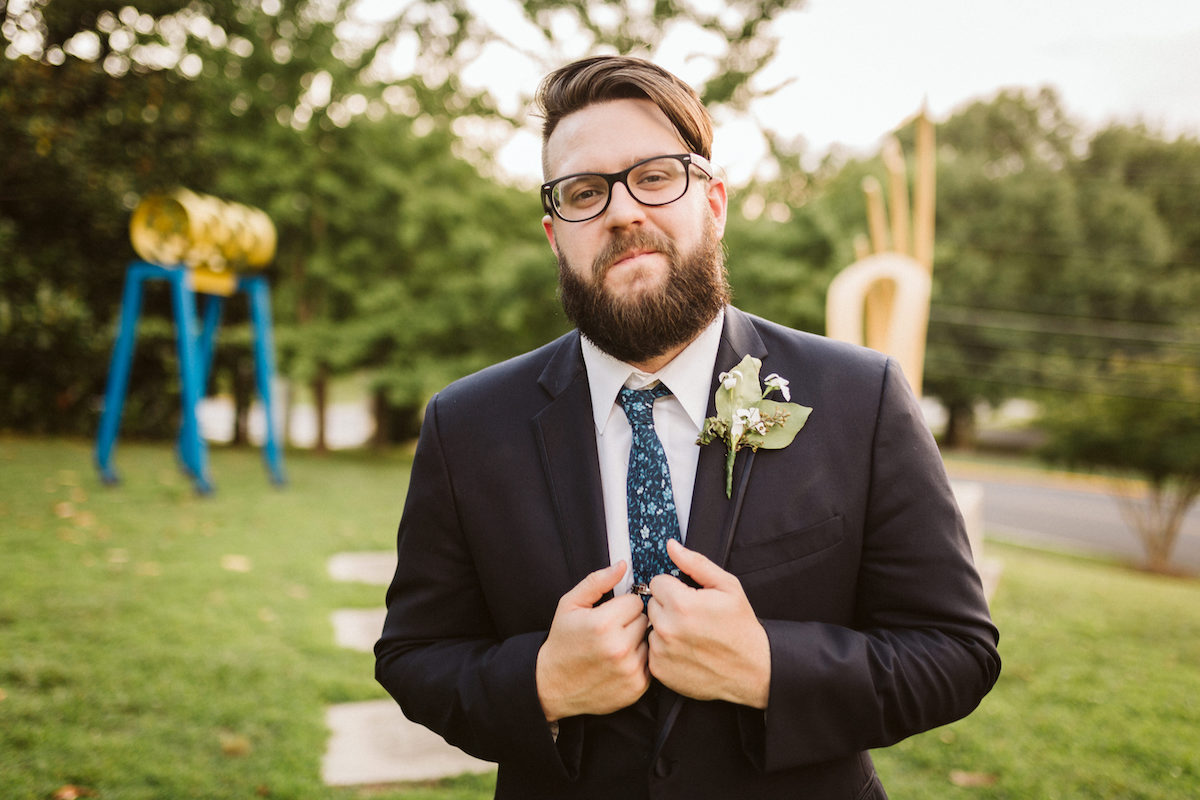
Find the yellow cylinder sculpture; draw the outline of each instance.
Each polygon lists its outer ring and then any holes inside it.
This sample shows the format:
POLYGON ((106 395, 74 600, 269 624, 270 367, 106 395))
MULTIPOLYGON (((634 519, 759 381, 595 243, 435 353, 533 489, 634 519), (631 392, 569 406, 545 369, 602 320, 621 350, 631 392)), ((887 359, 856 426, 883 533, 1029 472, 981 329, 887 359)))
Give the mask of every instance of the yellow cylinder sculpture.
POLYGON ((136 253, 146 261, 164 266, 184 265, 193 271, 189 277, 194 290, 214 294, 229 295, 235 290, 237 272, 264 268, 274 256, 277 242, 275 227, 265 212, 253 207, 180 188, 168 194, 154 194, 145 196, 135 209, 130 222, 130 238, 136 253))

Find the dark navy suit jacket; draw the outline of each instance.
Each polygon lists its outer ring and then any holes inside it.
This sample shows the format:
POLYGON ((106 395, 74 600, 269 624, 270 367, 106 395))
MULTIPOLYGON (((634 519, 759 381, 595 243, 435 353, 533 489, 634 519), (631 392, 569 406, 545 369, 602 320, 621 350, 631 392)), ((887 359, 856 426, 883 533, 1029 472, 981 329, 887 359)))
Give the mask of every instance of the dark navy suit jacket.
POLYGON ((560 597, 590 572, 608 565, 608 548, 587 377, 576 333, 451 384, 428 404, 398 537, 398 562, 382 636, 376 647, 377 677, 410 717, 476 757, 499 762, 497 798, 802 798, 813 800, 885 797, 866 751, 963 717, 976 707, 1000 673, 997 639, 940 455, 898 366, 879 353, 788 329, 728 308, 713 381, 749 353, 789 381, 793 400, 814 410, 790 447, 738 454, 732 498, 725 495, 724 453, 719 443, 701 448, 686 544, 736 574, 769 636, 772 674, 766 713, 731 704, 683 699, 661 686, 630 708, 608 715, 566 719, 556 742, 547 729, 536 694, 535 663, 560 597))

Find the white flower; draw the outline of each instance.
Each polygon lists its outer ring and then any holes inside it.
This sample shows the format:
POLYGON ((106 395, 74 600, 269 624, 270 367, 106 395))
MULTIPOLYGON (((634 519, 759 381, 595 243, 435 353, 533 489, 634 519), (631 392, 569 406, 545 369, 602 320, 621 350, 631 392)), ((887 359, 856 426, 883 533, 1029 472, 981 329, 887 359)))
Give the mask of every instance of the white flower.
POLYGON ((722 372, 719 376, 719 380, 725 389, 729 390, 733 390, 740 378, 740 374, 736 370, 729 372, 722 372))
POLYGON ((769 388, 779 389, 785 401, 790 401, 790 396, 789 381, 774 373, 773 373, 764 380, 764 384, 769 388))
POLYGON ((731 443, 735 443, 739 442, 746 427, 746 422, 749 412, 747 409, 736 409, 733 413, 730 426, 729 439, 731 443))
POLYGON ((762 419, 760 410, 756 407, 752 407, 748 409, 739 409, 735 411, 734 416, 735 425, 741 430, 754 430, 761 434, 767 434, 767 423, 762 419))

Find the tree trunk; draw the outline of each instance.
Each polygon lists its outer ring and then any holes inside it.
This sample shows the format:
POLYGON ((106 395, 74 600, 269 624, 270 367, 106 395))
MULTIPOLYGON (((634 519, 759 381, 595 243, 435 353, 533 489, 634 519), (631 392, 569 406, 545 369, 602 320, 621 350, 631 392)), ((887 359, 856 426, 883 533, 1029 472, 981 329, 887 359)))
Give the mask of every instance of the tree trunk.
POLYGON ((321 365, 311 383, 316 424, 316 431, 315 450, 320 453, 327 453, 326 421, 328 382, 328 371, 325 366, 321 365))
POLYGON ((374 420, 374 429, 371 440, 372 449, 381 450, 387 447, 391 440, 391 417, 386 392, 383 388, 377 387, 373 390, 372 399, 372 413, 374 420))
POLYGON ((232 441, 234 445, 240 446, 248 444, 248 429, 247 421, 253 393, 253 377, 252 370, 247 368, 246 359, 236 358, 230 370, 233 400, 233 434, 232 441))
POLYGON ((945 448, 950 449, 969 450, 974 448, 976 441, 975 415, 973 406, 965 403, 948 403, 947 408, 947 423, 943 437, 945 448))
POLYGON ((1151 482, 1142 497, 1118 496, 1117 500, 1123 516, 1141 540, 1146 555, 1145 570, 1164 574, 1172 572, 1171 558, 1186 512, 1200 494, 1200 479, 1185 480, 1174 488, 1163 482, 1151 482))

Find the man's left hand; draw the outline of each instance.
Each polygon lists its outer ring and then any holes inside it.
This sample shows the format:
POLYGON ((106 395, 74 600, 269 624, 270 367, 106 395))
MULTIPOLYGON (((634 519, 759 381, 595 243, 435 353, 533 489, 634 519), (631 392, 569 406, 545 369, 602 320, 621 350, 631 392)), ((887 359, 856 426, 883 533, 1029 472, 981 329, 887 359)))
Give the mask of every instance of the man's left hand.
POLYGON ((700 553, 687 549, 675 539, 667 542, 668 555, 683 573, 691 577, 700 588, 696 589, 667 574, 656 576, 650 583, 651 598, 646 609, 652 630, 649 635, 649 671, 666 686, 685 696, 702 700, 724 700, 760 709, 766 709, 769 694, 770 674, 770 647, 766 632, 758 620, 737 578, 719 567, 700 553))

